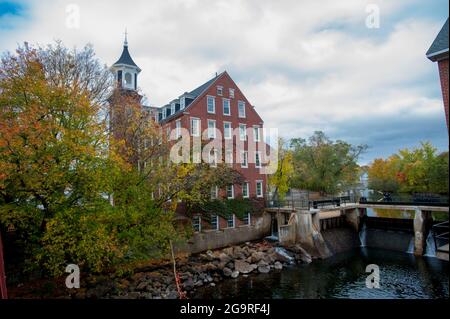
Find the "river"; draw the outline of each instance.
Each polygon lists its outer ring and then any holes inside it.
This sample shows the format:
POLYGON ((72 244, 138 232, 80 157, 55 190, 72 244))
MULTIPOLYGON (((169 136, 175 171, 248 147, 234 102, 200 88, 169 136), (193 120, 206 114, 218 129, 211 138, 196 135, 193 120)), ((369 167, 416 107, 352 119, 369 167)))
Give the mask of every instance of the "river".
POLYGON ((203 287, 197 290, 193 298, 215 299, 224 298, 244 298, 257 299, 261 298, 280 299, 340 298, 363 299, 426 299, 449 298, 449 272, 448 263, 431 257, 415 257, 411 254, 375 248, 359 248, 344 252, 323 260, 315 260, 310 264, 297 265, 286 267, 280 271, 267 274, 260 274, 226 280, 213 287, 203 287), (375 264, 379 266, 380 274, 380 288, 367 288, 365 283, 368 275, 365 271, 368 264, 375 264))

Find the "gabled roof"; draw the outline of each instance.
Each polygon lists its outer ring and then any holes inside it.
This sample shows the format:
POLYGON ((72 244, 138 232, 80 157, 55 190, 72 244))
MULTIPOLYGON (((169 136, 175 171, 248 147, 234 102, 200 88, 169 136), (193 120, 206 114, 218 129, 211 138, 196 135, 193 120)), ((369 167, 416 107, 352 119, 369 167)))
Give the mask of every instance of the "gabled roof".
MULTIPOLYGON (((187 92, 181 95, 181 96, 186 95, 193 99, 188 105, 186 105, 185 109, 181 109, 174 113, 169 116, 162 121, 163 122, 167 121, 167 120, 172 118, 173 116, 182 112, 199 96, 203 94, 215 81, 223 75, 226 71, 225 71, 220 74, 209 80, 193 90, 189 92, 187 92)), ((161 106, 161 109, 170 105, 170 103, 163 106, 161 106)), ((178 101, 179 104, 179 99, 175 99, 174 101, 178 101)))
POLYGON ((114 65, 122 64, 127 65, 135 66, 135 67, 139 68, 132 59, 128 50, 128 45, 124 45, 122 53, 118 61, 113 64, 114 65))
POLYGON ((430 60, 435 61, 439 60, 445 57, 448 57, 449 49, 449 20, 448 17, 445 23, 433 42, 431 46, 427 52, 426 55, 430 60))

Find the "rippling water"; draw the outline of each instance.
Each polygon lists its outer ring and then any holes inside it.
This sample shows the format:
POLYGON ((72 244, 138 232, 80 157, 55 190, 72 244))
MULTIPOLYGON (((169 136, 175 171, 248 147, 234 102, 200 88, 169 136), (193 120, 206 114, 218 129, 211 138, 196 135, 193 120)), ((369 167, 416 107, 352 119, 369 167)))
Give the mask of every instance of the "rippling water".
POLYGON ((303 298, 375 298, 392 299, 417 298, 424 299, 449 298, 449 273, 448 262, 441 261, 435 258, 417 258, 410 254, 373 248, 362 248, 339 254, 326 260, 315 260, 312 264, 291 266, 280 271, 267 274, 250 275, 246 278, 241 277, 224 281, 215 287, 204 287, 196 291, 194 298, 286 298, 290 299, 303 298), (366 289, 365 281, 368 275, 365 271, 367 264, 378 264, 380 271, 380 288, 366 289))

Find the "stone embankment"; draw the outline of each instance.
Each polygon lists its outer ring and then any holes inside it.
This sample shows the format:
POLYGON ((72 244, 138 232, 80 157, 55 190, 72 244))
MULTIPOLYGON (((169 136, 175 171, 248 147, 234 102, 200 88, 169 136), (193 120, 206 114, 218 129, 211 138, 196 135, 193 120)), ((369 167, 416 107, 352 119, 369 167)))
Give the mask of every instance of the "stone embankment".
MULTIPOLYGON (((214 286, 221 281, 237 277, 282 270, 284 266, 300 263, 311 263, 312 257, 298 245, 284 248, 264 241, 255 243, 246 243, 242 245, 224 248, 195 255, 181 261, 177 261, 177 270, 181 283, 181 288, 188 296, 194 292, 196 288, 207 285, 214 286)), ((168 264, 155 269, 137 272, 128 279, 118 279, 95 285, 93 288, 81 290, 75 297, 82 298, 125 298, 138 299, 142 298, 149 299, 174 299, 179 297, 175 281, 172 265, 168 264)))

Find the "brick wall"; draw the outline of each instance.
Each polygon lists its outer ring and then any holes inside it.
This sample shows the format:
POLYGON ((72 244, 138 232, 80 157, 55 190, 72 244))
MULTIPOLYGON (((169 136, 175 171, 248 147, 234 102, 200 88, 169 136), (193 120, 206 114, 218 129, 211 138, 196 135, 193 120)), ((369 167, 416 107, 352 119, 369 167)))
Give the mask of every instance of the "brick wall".
POLYGON ((439 73, 441 86, 442 93, 444 102, 444 106, 446 121, 447 126, 449 129, 449 60, 448 58, 438 62, 439 73))

